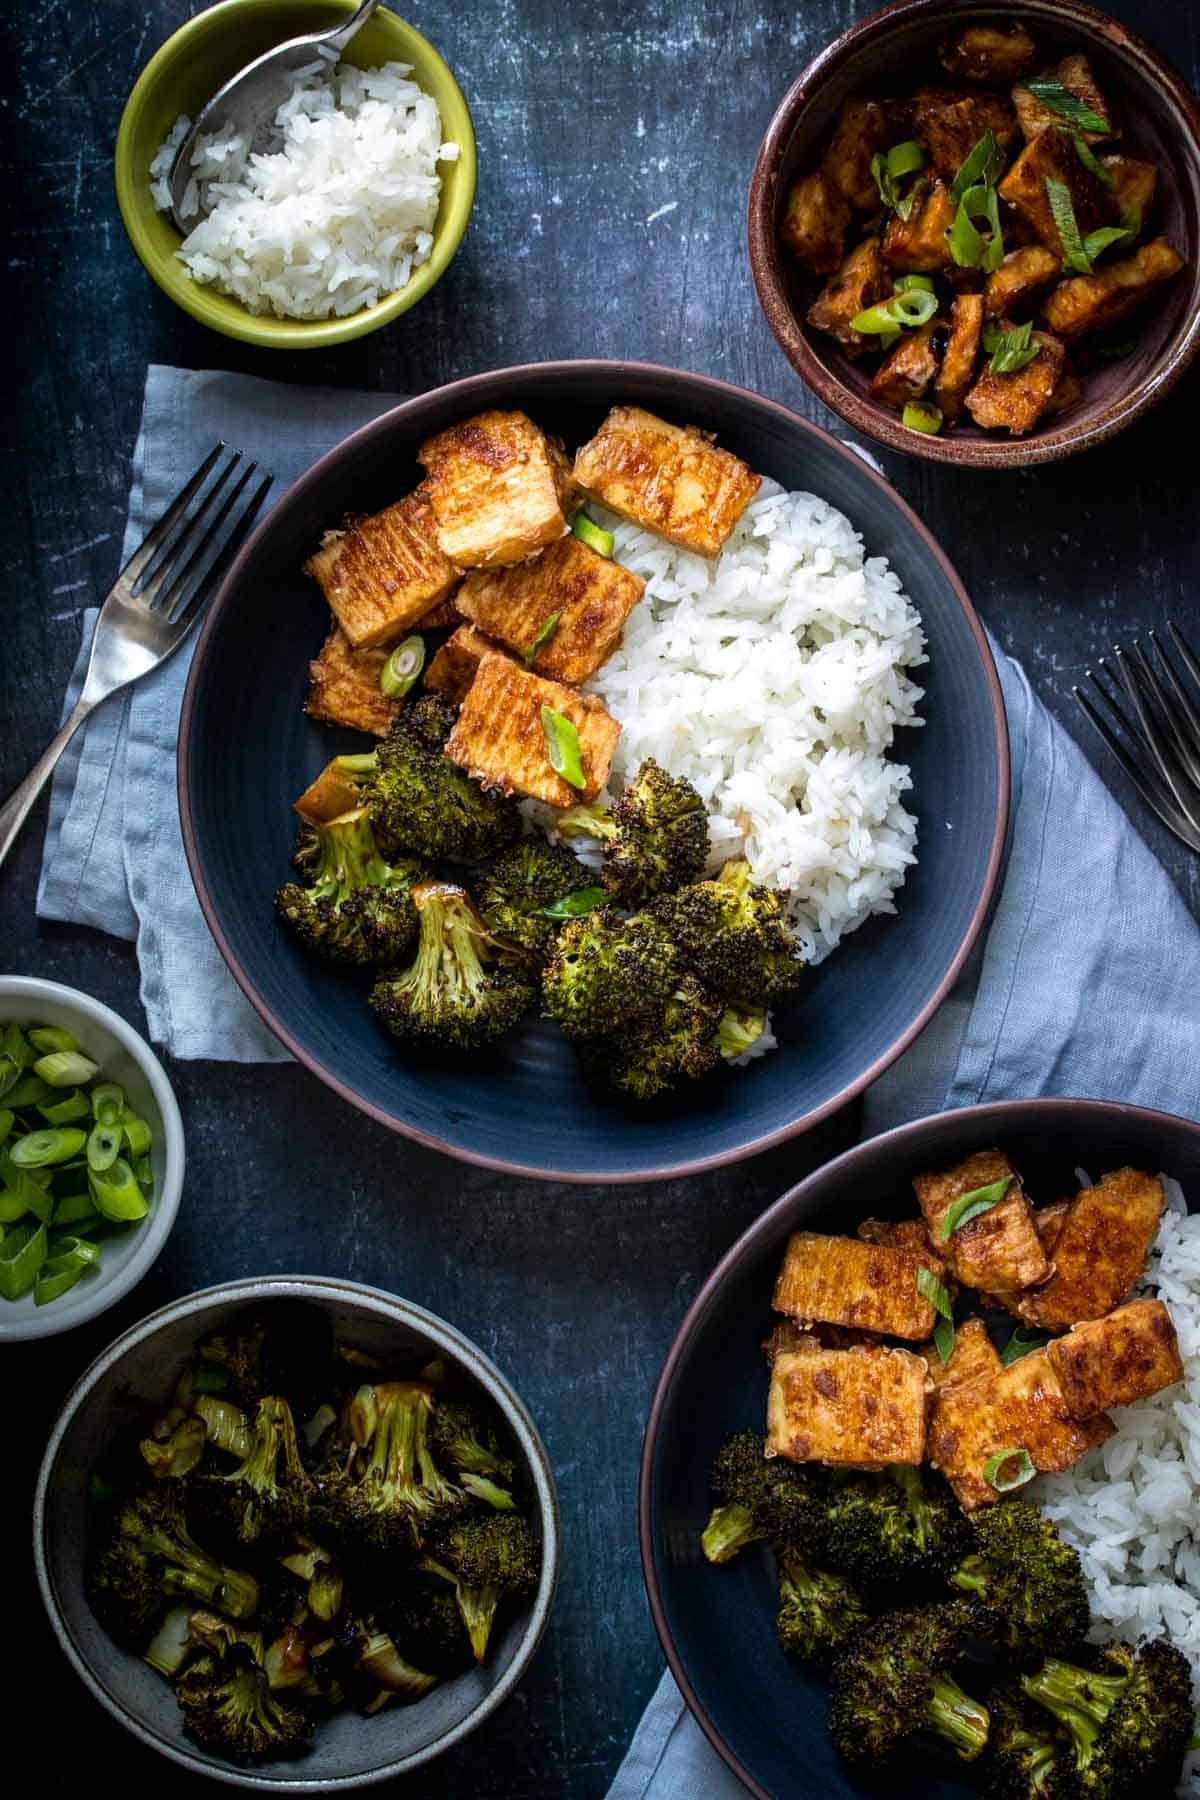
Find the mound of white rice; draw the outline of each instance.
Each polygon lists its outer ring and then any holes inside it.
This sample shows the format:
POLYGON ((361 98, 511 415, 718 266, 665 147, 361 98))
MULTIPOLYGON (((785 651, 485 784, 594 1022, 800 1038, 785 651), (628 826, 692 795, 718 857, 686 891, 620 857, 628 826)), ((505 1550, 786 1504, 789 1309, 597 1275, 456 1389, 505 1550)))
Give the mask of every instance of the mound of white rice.
POLYGON ((895 912, 894 896, 916 858, 916 820, 900 803, 911 782, 908 766, 888 759, 896 726, 921 724, 916 711, 923 692, 905 673, 926 661, 920 618, 885 559, 868 556, 850 521, 827 502, 765 482, 716 560, 694 555, 596 508, 589 509, 615 534, 615 558, 646 579, 645 595, 626 623, 624 641, 589 684, 623 725, 613 769, 614 788, 648 756, 694 784, 709 807, 713 865, 744 854, 760 882, 790 891, 789 913, 808 961, 818 962, 872 914, 895 912))
MULTIPOLYGON (((431 250, 441 188, 436 164, 456 160, 459 146, 442 142, 438 106, 410 79, 411 67, 395 61, 367 71, 321 59, 291 77, 289 96, 279 108, 264 148, 257 150, 232 128, 199 137, 192 155, 193 175, 181 210, 186 218, 203 201, 213 209, 189 234, 177 253, 193 278, 237 299, 251 312, 301 320, 348 316, 403 287, 431 250)), ((181 117, 156 155, 150 169, 152 197, 159 210, 170 211, 168 179, 176 151, 191 127, 181 117)))
MULTIPOLYGON (((1137 1405, 1112 1412, 1117 1434, 1063 1475, 1041 1477, 1025 1490, 1080 1553, 1089 1585, 1098 1642, 1116 1637, 1133 1643, 1144 1635, 1166 1634, 1192 1661, 1197 1698, 1200 1702, 1200 1516, 1196 1496, 1200 1481, 1200 1214, 1189 1215, 1179 1184, 1163 1176, 1169 1201, 1140 1291, 1161 1298, 1172 1313, 1184 1366, 1184 1381, 1137 1405)), ((1189 1759, 1179 1794, 1200 1796, 1200 1754, 1189 1759)))

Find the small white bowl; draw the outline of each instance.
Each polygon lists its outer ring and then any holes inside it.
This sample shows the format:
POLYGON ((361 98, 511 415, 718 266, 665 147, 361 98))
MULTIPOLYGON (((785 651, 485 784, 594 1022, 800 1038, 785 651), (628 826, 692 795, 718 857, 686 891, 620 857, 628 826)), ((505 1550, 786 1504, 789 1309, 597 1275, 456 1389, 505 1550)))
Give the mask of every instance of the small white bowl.
POLYGON ((104 1077, 122 1085, 130 1104, 148 1123, 154 1136, 150 1152, 155 1185, 148 1216, 135 1230, 102 1242, 99 1267, 53 1302, 37 1308, 31 1292, 14 1302, 0 1300, 0 1343, 57 1335, 101 1314, 132 1290, 155 1262, 175 1222, 182 1190, 185 1156, 182 1122, 169 1080, 149 1045, 113 1010, 78 990, 37 978, 0 975, 0 1028, 10 1020, 48 1025, 72 1031, 85 1053, 100 1066, 104 1077))

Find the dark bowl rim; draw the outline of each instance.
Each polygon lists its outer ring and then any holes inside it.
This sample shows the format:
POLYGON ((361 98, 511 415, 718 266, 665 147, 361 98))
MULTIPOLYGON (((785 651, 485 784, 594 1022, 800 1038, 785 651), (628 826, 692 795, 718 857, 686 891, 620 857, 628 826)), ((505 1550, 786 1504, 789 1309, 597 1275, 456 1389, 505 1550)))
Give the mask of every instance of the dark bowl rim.
POLYGON ((524 1677, 545 1633, 556 1594, 561 1556, 559 1513, 555 1477, 539 1432, 514 1386, 488 1355, 454 1325, 428 1309, 372 1285, 338 1277, 297 1274, 276 1274, 223 1281, 179 1296, 129 1326, 98 1353, 72 1385, 59 1410, 39 1466, 32 1513, 33 1560, 40 1597, 59 1647, 90 1693, 114 1719, 142 1742, 189 1772, 229 1785, 282 1794, 319 1794, 368 1785, 409 1774, 455 1747, 504 1703, 524 1677), (209 1765, 144 1722, 114 1694, 77 1645, 60 1609, 48 1549, 47 1499, 65 1436, 77 1412, 88 1402, 97 1382, 137 1345, 154 1337, 158 1330, 211 1304, 263 1301, 276 1297, 339 1300, 390 1316, 393 1322, 423 1335, 431 1346, 456 1358, 473 1378, 480 1380, 516 1431, 518 1444, 533 1474, 544 1567, 513 1661, 494 1686, 466 1716, 418 1752, 349 1776, 271 1780, 248 1768, 209 1765))
POLYGON ((180 719, 177 761, 177 788, 182 837, 189 870, 206 924, 229 970, 263 1022, 296 1060, 347 1102, 385 1127, 429 1148, 473 1165, 527 1178, 583 1184, 618 1185, 696 1175, 751 1157, 810 1129, 845 1106, 889 1068, 929 1024, 953 986, 983 926, 996 889, 1002 863, 1010 803, 1011 771, 1007 717, 997 669, 981 620, 956 569, 931 532, 893 485, 853 448, 785 405, 716 378, 645 362, 611 359, 562 359, 475 373, 402 402, 342 439, 301 475, 277 504, 282 507, 320 487, 331 467, 375 437, 386 438, 399 417, 451 398, 469 411, 476 397, 496 384, 539 376, 602 375, 616 386, 628 375, 667 378, 688 390, 726 397, 773 415, 825 444, 881 492, 937 564, 956 597, 976 646, 991 701, 998 769, 996 820, 981 892, 963 936, 940 981, 918 1015, 875 1062, 822 1105, 787 1124, 729 1149, 661 1166, 623 1170, 563 1170, 527 1164, 450 1143, 365 1100, 304 1047, 260 995, 223 928, 206 881, 192 814, 190 757, 200 675, 220 621, 247 564, 276 515, 276 507, 260 521, 240 551, 207 608, 189 670, 180 719))
POLYGON ((692 1339, 732 1273, 766 1240, 771 1238, 782 1221, 802 1207, 812 1190, 851 1169, 858 1158, 884 1144, 900 1155, 917 1140, 949 1120, 976 1123, 982 1131, 1031 1113, 1035 1122, 1057 1112, 1137 1121, 1153 1128, 1182 1129, 1200 1139, 1200 1121, 1134 1104, 1087 1097, 1046 1096, 1034 1098, 993 1101, 929 1114, 863 1140, 797 1182, 753 1221, 715 1266, 692 1301, 672 1341, 653 1393, 645 1429, 639 1472, 637 1505, 640 1555, 649 1608, 665 1659, 691 1714, 726 1765, 757 1800, 776 1800, 745 1767, 725 1740, 692 1685, 669 1628, 653 1543, 653 1468, 664 1411, 677 1374, 692 1339))
MULTIPOLYGON (((1067 423, 1030 439, 984 440, 943 438, 911 432, 883 408, 852 391, 820 361, 790 303, 782 277, 775 228, 775 176, 802 108, 851 53, 913 19, 954 14, 954 0, 896 0, 850 27, 820 51, 797 76, 774 110, 754 162, 747 202, 748 259, 758 300, 769 328, 790 365, 812 392, 850 425, 890 449, 925 460, 963 467, 998 469, 1029 467, 1064 459, 1111 439, 1167 396, 1200 350, 1200 306, 1182 325, 1158 369, 1141 380, 1092 425, 1067 423)), ((1015 0, 1009 11, 1055 12, 1081 32, 1112 43, 1115 34, 1136 53, 1185 119, 1192 157, 1200 164, 1200 101, 1178 70, 1135 30, 1082 0, 1015 0)))

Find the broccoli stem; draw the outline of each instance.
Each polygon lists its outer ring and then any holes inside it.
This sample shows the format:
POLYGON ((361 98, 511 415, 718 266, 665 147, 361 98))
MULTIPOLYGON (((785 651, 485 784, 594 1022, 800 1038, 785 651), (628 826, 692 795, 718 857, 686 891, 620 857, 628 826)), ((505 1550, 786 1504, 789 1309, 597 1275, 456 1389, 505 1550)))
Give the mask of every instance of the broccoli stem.
POLYGON ((973 1700, 948 1676, 939 1675, 934 1677, 925 1710, 927 1722, 931 1729, 952 1745, 961 1759, 968 1762, 981 1754, 988 1742, 989 1716, 985 1708, 973 1700))
POLYGON ((617 827, 611 813, 603 806, 594 803, 576 805, 557 813, 554 819, 554 831, 562 837, 588 836, 601 841, 610 841, 616 836, 617 827))
POLYGON ((1022 1684, 1028 1696, 1050 1711, 1070 1733, 1080 1760, 1087 1761, 1100 1729, 1112 1707, 1129 1685, 1130 1676, 1099 1676, 1057 1659, 1049 1659, 1036 1674, 1023 1678, 1022 1684))
POLYGON ((710 1563, 719 1564, 731 1560, 749 1543, 760 1538, 764 1535, 756 1526, 753 1514, 747 1507, 737 1503, 729 1503, 715 1508, 701 1536, 701 1545, 704 1555, 710 1563))
POLYGON ((967 1592, 982 1596, 986 1595, 989 1585, 983 1572, 983 1559, 977 1556, 967 1557, 951 1577, 952 1584, 967 1592))

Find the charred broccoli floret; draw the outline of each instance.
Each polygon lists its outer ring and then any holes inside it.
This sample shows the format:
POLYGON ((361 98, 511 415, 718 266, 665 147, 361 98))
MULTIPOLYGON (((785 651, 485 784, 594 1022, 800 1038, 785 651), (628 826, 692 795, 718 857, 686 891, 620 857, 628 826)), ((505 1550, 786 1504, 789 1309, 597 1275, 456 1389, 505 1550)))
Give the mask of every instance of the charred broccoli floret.
POLYGON ((404 972, 378 980, 370 996, 370 1006, 384 1027, 403 1042, 449 1050, 471 1050, 496 1040, 511 1028, 533 1000, 533 990, 500 967, 492 967, 507 949, 484 925, 464 888, 433 881, 417 885, 411 892, 420 923, 416 958, 404 972))
POLYGON ((475 864, 487 861, 509 846, 520 833, 521 819, 515 799, 483 788, 442 753, 456 716, 456 708, 440 694, 425 694, 402 711, 375 753, 375 770, 363 792, 379 842, 389 855, 404 853, 432 860, 475 864))
POLYGON ((702 874, 709 850, 708 820, 701 794, 686 779, 669 775, 651 758, 645 759, 611 810, 596 805, 568 808, 555 819, 555 830, 564 836, 586 835, 604 842, 603 884, 619 904, 632 907, 693 882, 702 874))
POLYGON ((261 1640, 241 1637, 220 1653, 206 1652, 187 1666, 176 1683, 176 1697, 182 1711, 185 1731, 201 1746, 220 1755, 242 1759, 294 1755, 306 1750, 311 1729, 308 1717, 300 1707, 271 1690, 262 1655, 261 1640))
POLYGON ((1072 1800, 1074 1764, 1069 1741, 1043 1713, 1028 1701, 1017 1681, 995 1685, 987 1697, 990 1720, 988 1751, 980 1766, 981 1792, 986 1800, 1072 1800))
POLYGON ((454 1470, 493 1478, 506 1485, 511 1483, 514 1468, 513 1459, 504 1452, 488 1419, 480 1409, 467 1400, 437 1398, 429 1427, 429 1442, 436 1460, 454 1470))
POLYGON ((739 860, 727 862, 715 879, 702 881, 655 901, 649 909, 675 942, 681 960, 708 987, 729 1003, 752 1011, 783 998, 798 986, 803 968, 795 940, 784 919, 780 893, 752 882, 749 863, 739 860))
POLYGON ((540 1577, 541 1548, 527 1521, 515 1514, 465 1518, 442 1532, 432 1542, 429 1554, 421 1558, 420 1568, 453 1584, 456 1599, 476 1661, 483 1664, 496 1618, 505 1605, 535 1590, 540 1577))
POLYGON ((303 826, 295 863, 306 878, 306 885, 290 883, 280 887, 275 898, 278 915, 309 951, 331 961, 364 968, 394 963, 412 943, 417 931, 416 913, 408 893, 412 884, 425 874, 420 864, 407 857, 390 863, 380 855, 366 808, 359 807, 327 823, 303 826))
POLYGON ((971 1597, 971 1614, 975 1630, 1027 1664, 1050 1654, 1063 1653, 1085 1638, 1089 1623, 1089 1593, 1077 1551, 1062 1541, 1052 1523, 1033 1506, 1017 1499, 979 1511, 971 1521, 975 1545, 951 1576, 953 1585, 971 1597))
POLYGON ((765 1457, 763 1439, 751 1430, 732 1435, 721 1446, 711 1472, 711 1484, 719 1502, 711 1515, 700 1540, 705 1557, 714 1564, 729 1561, 752 1541, 769 1538, 821 1561, 825 1525, 826 1475, 819 1467, 798 1465, 783 1459, 765 1457))
POLYGON ((913 1589, 946 1576, 971 1545, 971 1530, 949 1490, 934 1488, 918 1468, 896 1464, 880 1477, 852 1476, 833 1488, 830 1496, 826 1556, 829 1565, 869 1587, 913 1589))
POLYGON ((543 976, 542 992, 545 1010, 573 1040, 614 1039, 655 1023, 677 982, 679 972, 674 947, 660 924, 642 914, 626 919, 609 907, 602 907, 563 926, 543 976))
POLYGON ((571 850, 534 837, 523 838, 492 863, 479 890, 480 911, 488 929, 512 942, 531 963, 541 965, 548 959, 557 935, 559 922, 546 915, 545 909, 589 885, 587 872, 571 850))
POLYGON ((473 1664, 473 1654, 452 1584, 446 1579, 421 1570, 409 1570, 399 1595, 381 1610, 379 1621, 404 1659, 446 1680, 462 1673, 473 1664))
POLYGON ((776 1625, 779 1641, 787 1654, 804 1662, 826 1665, 851 1644, 872 1617, 863 1594, 844 1576, 811 1566, 796 1550, 785 1547, 778 1554, 779 1602, 776 1625))
POLYGON ((274 1540, 292 1536, 303 1529, 312 1503, 313 1485, 301 1459, 293 1416, 287 1400, 275 1394, 261 1400, 254 1416, 250 1449, 232 1472, 204 1477, 197 1489, 197 1503, 208 1517, 220 1518, 235 1538, 249 1544, 261 1537, 274 1540))
POLYGON ((988 1741, 989 1717, 986 1709, 963 1691, 949 1672, 961 1654, 961 1629, 954 1610, 929 1608, 890 1612, 867 1627, 834 1665, 830 1730, 838 1751, 849 1764, 879 1772, 906 1738, 917 1732, 929 1732, 950 1745, 961 1759, 969 1762, 982 1754, 988 1741))
POLYGON ((387 1382, 360 1386, 351 1408, 351 1429, 357 1450, 351 1462, 321 1481, 320 1521, 364 1548, 390 1553, 412 1553, 424 1532, 460 1511, 466 1503, 466 1493, 438 1470, 428 1442, 434 1391, 426 1384, 418 1382, 387 1382))
POLYGON ((640 1030, 588 1048, 587 1064, 620 1092, 640 1101, 649 1101, 687 1081, 700 1079, 710 1073, 721 1060, 715 1039, 723 1005, 693 977, 683 973, 661 1007, 659 1017, 640 1030))
POLYGON ((161 1614, 173 1601, 185 1595, 242 1620, 254 1612, 260 1598, 257 1583, 249 1573, 226 1566, 198 1545, 186 1527, 179 1483, 163 1483, 116 1508, 106 1521, 106 1527, 89 1560, 87 1586, 91 1607, 113 1636, 132 1647, 144 1648, 161 1614))
POLYGON ((1066 1730, 1072 1744, 1074 1791, 1085 1800, 1118 1800, 1124 1796, 1173 1793, 1192 1732, 1191 1674, 1187 1658, 1164 1638, 1146 1641, 1135 1650, 1121 1643, 1106 1646, 1093 1670, 1050 1658, 1037 1673, 1022 1678, 1023 1692, 1066 1730))

